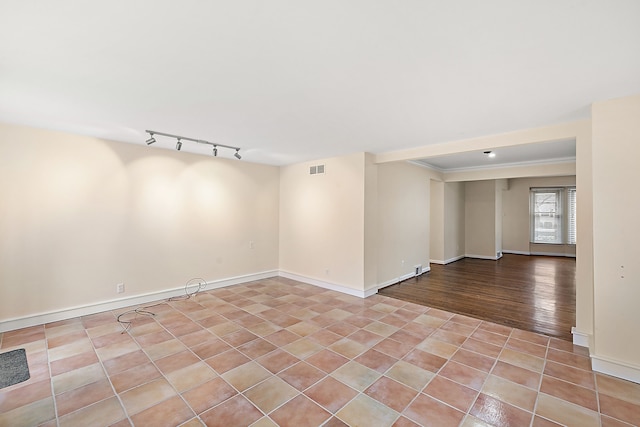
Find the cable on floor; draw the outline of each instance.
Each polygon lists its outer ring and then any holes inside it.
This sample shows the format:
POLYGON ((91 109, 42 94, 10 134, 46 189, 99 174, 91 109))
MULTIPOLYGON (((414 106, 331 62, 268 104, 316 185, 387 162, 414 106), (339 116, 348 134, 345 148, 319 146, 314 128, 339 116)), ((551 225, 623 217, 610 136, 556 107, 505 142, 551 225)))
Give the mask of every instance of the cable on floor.
POLYGON ((117 322, 121 324, 123 328, 123 334, 129 330, 136 319, 138 315, 155 316, 156 314, 148 309, 175 301, 180 301, 187 300, 193 297, 203 290, 206 287, 207 283, 203 278, 192 278, 186 282, 184 289, 184 295, 177 296, 169 298, 161 302, 144 306, 140 306, 136 308, 122 313, 117 316, 117 322), (124 320, 123 317, 131 314, 136 314, 131 320, 124 320))

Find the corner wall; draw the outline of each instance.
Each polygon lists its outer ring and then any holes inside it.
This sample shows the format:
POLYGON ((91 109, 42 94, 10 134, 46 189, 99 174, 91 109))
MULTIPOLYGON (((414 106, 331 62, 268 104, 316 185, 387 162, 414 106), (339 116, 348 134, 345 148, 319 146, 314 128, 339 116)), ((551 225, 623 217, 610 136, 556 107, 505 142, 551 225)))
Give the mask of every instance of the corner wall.
POLYGON ((351 155, 331 158, 280 167, 280 247, 279 256, 280 270, 306 280, 314 280, 362 293, 364 289, 365 201, 365 153, 357 153, 351 155), (325 174, 310 175, 308 167, 324 163, 325 174))
POLYGON ((429 240, 430 184, 431 172, 425 168, 404 162, 395 162, 378 165, 378 231, 378 284, 382 286, 396 282, 403 278, 414 275, 416 265, 422 265, 423 269, 428 271, 429 261, 429 240))
POLYGON ((465 246, 466 256, 475 258, 490 259, 496 259, 496 180, 486 180, 484 181, 471 181, 465 183, 465 246))
POLYGON ((444 225, 445 229, 444 240, 444 261, 455 260, 464 257, 466 252, 465 239, 465 187, 464 183, 458 182, 451 183, 447 182, 444 185, 444 225))

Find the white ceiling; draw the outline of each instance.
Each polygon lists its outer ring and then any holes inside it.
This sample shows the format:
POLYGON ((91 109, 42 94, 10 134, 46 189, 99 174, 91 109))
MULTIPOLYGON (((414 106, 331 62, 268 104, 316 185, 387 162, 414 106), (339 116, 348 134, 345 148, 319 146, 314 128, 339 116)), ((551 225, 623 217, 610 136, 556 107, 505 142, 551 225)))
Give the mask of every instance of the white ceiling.
MULTIPOLYGON (((279 165, 361 151, 379 153, 589 118, 589 106, 594 101, 640 93, 640 0, 493 0, 423 1, 339 0, 308 1, 292 0, 176 1, 164 0, 56 1, 0 0, 0 121, 66 131, 144 145, 146 128, 240 147, 246 161, 279 165)), ((160 140, 148 150, 175 147, 175 141, 160 140)), ((183 151, 199 151, 195 144, 185 143, 183 151)))

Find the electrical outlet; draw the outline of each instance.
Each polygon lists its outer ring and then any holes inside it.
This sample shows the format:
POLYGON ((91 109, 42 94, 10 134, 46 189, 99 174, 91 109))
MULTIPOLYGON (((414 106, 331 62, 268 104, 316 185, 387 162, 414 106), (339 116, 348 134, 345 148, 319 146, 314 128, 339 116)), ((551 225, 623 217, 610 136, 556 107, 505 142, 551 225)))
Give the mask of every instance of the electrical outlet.
POLYGON ((119 293, 124 293, 125 291, 125 287, 124 283, 121 283, 117 284, 116 292, 119 293))
POLYGON ((250 241, 249 243, 249 247, 250 249, 254 249, 255 247, 254 241, 250 241))

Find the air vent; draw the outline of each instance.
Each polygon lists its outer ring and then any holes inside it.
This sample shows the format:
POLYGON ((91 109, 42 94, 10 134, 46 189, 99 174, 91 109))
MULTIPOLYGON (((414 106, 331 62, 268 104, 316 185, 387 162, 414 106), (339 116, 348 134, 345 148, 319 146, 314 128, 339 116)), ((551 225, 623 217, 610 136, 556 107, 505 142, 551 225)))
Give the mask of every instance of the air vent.
POLYGON ((324 174, 325 172, 325 166, 323 163, 322 165, 318 165, 310 166, 309 171, 309 175, 324 174))

